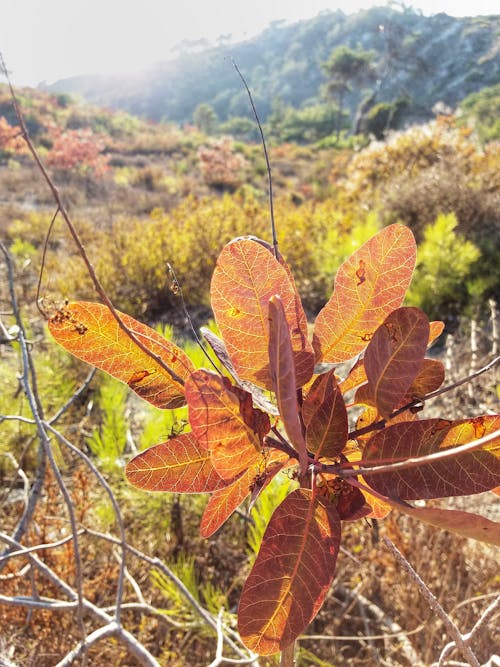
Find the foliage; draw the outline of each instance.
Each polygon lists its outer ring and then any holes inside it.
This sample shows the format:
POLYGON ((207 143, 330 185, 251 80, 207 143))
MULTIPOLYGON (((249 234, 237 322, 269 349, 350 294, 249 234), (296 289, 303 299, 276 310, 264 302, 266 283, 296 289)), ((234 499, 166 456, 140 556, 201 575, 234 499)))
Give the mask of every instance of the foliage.
POLYGON ((500 141, 500 83, 493 86, 487 87, 466 97, 460 104, 459 109, 459 118, 460 124, 464 122, 473 127, 482 142, 495 141, 500 141))
MULTIPOLYGON (((284 104, 296 109, 321 102, 320 87, 323 79, 321 65, 337 47, 362 48, 376 53, 375 63, 380 80, 378 101, 391 103, 400 97, 403 90, 411 93, 411 103, 405 113, 405 123, 428 120, 433 117, 432 108, 440 100, 452 108, 466 94, 497 83, 499 75, 495 54, 498 17, 458 18, 439 14, 425 16, 414 10, 388 5, 354 13, 326 11, 313 18, 289 24, 275 22, 254 39, 230 44, 230 54, 246 76, 256 100, 262 122, 266 121, 271 110, 271 99, 280 95, 284 104)), ((106 107, 119 108, 159 121, 165 118, 183 124, 192 121, 194 111, 199 104, 210 104, 222 122, 248 114, 248 101, 228 58, 228 44, 222 44, 205 50, 181 54, 170 66, 160 65, 143 72, 131 82, 130 77, 77 77, 68 82, 62 81, 48 88, 57 91, 70 88, 88 100, 106 107)), ((351 94, 348 100, 349 116, 353 116, 360 99, 358 94, 351 94)))
MULTIPOLYGON (((498 177, 500 162, 499 144, 492 143, 481 149, 474 141, 468 128, 458 128, 453 117, 440 117, 434 122, 389 135, 386 142, 375 142, 354 154, 341 173, 336 166, 332 174, 339 186, 339 193, 347 208, 354 206, 376 210, 383 225, 399 220, 410 226, 419 240, 423 238, 424 228, 434 224, 440 214, 454 214, 457 221, 456 231, 480 249, 481 261, 470 263, 468 275, 463 277, 470 284, 482 285, 483 297, 495 296, 500 286, 497 278, 498 246, 494 241, 500 230, 498 177)), ((435 295, 435 301, 455 312, 468 302, 463 283, 456 282, 453 289, 446 288, 447 295, 442 298, 439 292, 435 295)), ((441 289, 441 283, 433 276, 437 290, 441 289)), ((478 301, 470 292, 470 300, 478 301)))
POLYGON ((408 104, 407 100, 404 98, 392 103, 383 102, 376 104, 366 113, 361 122, 360 128, 362 132, 372 135, 378 140, 381 140, 389 130, 398 128, 401 121, 402 112, 408 104))
POLYGON ((333 51, 328 59, 323 65, 323 69, 327 78, 327 82, 325 86, 325 94, 336 99, 338 107, 337 118, 335 128, 337 138, 340 136, 342 115, 344 108, 345 97, 352 89, 353 84, 357 83, 361 84, 364 82, 373 80, 375 76, 375 72, 372 63, 374 57, 373 53, 362 51, 356 51, 346 46, 340 46, 333 51))
POLYGON ((24 141, 21 135, 21 129, 17 126, 11 126, 4 116, 0 116, 0 158, 4 158, 25 151, 25 146, 24 141))
POLYGON ((296 110, 291 108, 287 108, 284 113, 280 124, 278 133, 274 135, 281 141, 287 142, 308 143, 315 142, 331 135, 339 122, 341 129, 349 127, 347 114, 343 113, 340 109, 331 104, 322 104, 320 105, 308 106, 302 109, 296 110))
POLYGON ((480 251, 476 246, 455 231, 458 223, 455 214, 439 215, 434 224, 426 226, 423 233, 423 241, 419 247, 418 257, 416 269, 415 280, 408 294, 408 302, 423 309, 432 317, 438 317, 441 312, 451 313, 458 307, 461 311, 467 300, 467 280, 472 265, 480 259, 480 251))
POLYGON ((57 127, 51 127, 51 136, 54 144, 47 154, 46 160, 48 165, 60 170, 68 170, 77 169, 93 172, 97 177, 102 175, 108 170, 108 157, 102 154, 105 148, 105 142, 102 137, 97 137, 90 128, 61 130, 57 127))
MULTIPOLYGON (((444 375, 441 363, 425 358, 426 348, 442 330, 440 323, 430 323, 423 310, 402 306, 416 262, 416 244, 409 229, 397 223, 382 230, 351 255, 338 269, 333 294, 316 319, 310 342, 307 321, 288 265, 267 243, 252 237, 236 239, 224 246, 218 258, 210 286, 211 303, 221 337, 203 332, 225 372, 195 368, 181 350, 129 316, 118 314, 133 337, 127 336, 106 307, 84 302, 69 303, 53 314, 48 325, 52 334, 67 350, 125 382, 140 396, 159 408, 188 406, 190 429, 142 452, 127 464, 126 475, 131 484, 146 490, 212 494, 201 520, 201 534, 206 537, 214 533, 249 494, 255 498, 273 480, 289 487, 290 477, 299 483, 277 504, 262 539, 261 547, 242 591, 238 612, 239 632, 246 646, 264 656, 288 648, 316 616, 332 583, 344 522, 385 514, 393 508, 430 524, 493 544, 500 544, 500 525, 473 514, 431 507, 415 508, 406 501, 476 494, 499 486, 498 433, 499 416, 485 415, 463 420, 419 419, 412 408, 441 385, 444 375), (333 367, 364 353, 364 359, 352 367, 344 382, 339 384, 333 367), (348 409, 363 410, 357 429, 349 432, 348 409), (359 385, 353 404, 345 405, 343 391, 359 385), (371 468, 382 464, 387 466, 373 475, 371 468), (318 362, 327 366, 318 375, 318 362)), ((450 228, 454 220, 441 218, 436 225, 450 228)))
POLYGON ((213 108, 207 104, 199 104, 196 108, 193 114, 193 122, 203 133, 208 135, 213 134, 217 124, 217 116, 213 108))
POLYGON ((242 155, 235 152, 231 138, 224 137, 213 141, 198 150, 198 157, 204 181, 209 185, 216 188, 224 190, 234 190, 242 181, 242 172, 246 165, 246 160, 242 155))

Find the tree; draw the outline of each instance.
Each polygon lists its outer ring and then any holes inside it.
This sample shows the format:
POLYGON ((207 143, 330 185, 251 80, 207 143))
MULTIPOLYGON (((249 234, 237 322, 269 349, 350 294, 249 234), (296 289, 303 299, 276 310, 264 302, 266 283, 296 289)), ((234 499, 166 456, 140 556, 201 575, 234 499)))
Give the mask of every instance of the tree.
POLYGON ((356 51, 346 46, 342 46, 335 49, 331 54, 329 58, 323 65, 323 69, 328 79, 325 90, 329 97, 333 97, 336 101, 338 106, 338 110, 335 131, 338 140, 341 128, 341 122, 345 97, 352 89, 354 83, 362 83, 374 79, 375 71, 372 62, 374 56, 372 52, 362 51, 356 51))
POLYGON ((208 135, 213 134, 213 133, 218 122, 218 117, 212 106, 206 103, 201 103, 196 108, 193 114, 193 120, 195 125, 203 132, 208 135))

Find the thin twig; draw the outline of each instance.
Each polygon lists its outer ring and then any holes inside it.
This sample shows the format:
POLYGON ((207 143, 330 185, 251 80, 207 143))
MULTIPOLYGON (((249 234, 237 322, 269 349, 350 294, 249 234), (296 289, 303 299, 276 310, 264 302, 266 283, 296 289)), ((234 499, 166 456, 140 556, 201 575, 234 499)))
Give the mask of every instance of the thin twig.
POLYGON ((279 259, 279 255, 277 235, 274 216, 274 214, 272 180, 272 173, 266 145, 265 138, 258 114, 256 109, 250 89, 236 62, 231 58, 232 63, 242 82, 247 92, 254 116, 256 120, 261 138, 266 164, 268 176, 268 183, 269 205, 271 226, 274 254, 277 260, 279 259))
POLYGON ((47 422, 52 425, 57 422, 60 418, 87 390, 95 375, 98 370, 93 367, 82 384, 72 395, 66 402, 47 422))
MULTIPOLYGON (((184 584, 166 564, 158 558, 149 556, 126 542, 125 546, 128 552, 162 572, 172 581, 194 609, 213 630, 217 633, 217 621, 193 596, 184 584)), ((119 540, 112 536, 86 527, 85 530, 88 534, 93 535, 114 544, 119 544, 119 540)), ((225 641, 232 649, 238 655, 242 658, 246 657, 245 653, 229 638, 225 635, 225 641)))
MULTIPOLYGON (((425 402, 450 391, 472 380, 495 367, 500 361, 500 356, 497 356, 484 366, 473 373, 450 384, 426 395, 421 399, 416 399, 410 402, 390 414, 389 420, 394 418, 406 411, 412 408, 416 408, 426 403, 425 402)), ((348 435, 348 439, 355 439, 361 436, 376 430, 382 430, 385 426, 388 420, 382 419, 365 427, 351 431, 348 435)))
POLYGON ((42 316, 47 320, 48 314, 42 309, 41 304, 40 294, 43 275, 50 236, 54 225, 60 210, 58 206, 49 225, 49 227, 45 239, 42 253, 41 264, 37 286, 36 296, 36 300, 35 302, 38 309, 42 316))
MULTIPOLYGON (((117 624, 111 616, 85 598, 82 601, 85 609, 102 622, 108 625, 112 624, 115 629, 114 635, 121 640, 144 667, 161 667, 155 659, 133 635, 117 624)), ((26 555, 33 567, 35 567, 70 599, 75 605, 79 605, 77 593, 45 563, 39 559, 37 555, 28 551, 26 555)), ((0 539, 13 548, 20 550, 23 548, 21 544, 4 533, 0 531, 0 539)), ((80 655, 86 650, 87 646, 84 641, 77 646, 78 653, 75 657, 80 655)), ((114 541, 119 544, 119 540, 114 541)))
POLYGON ((107 494, 113 507, 121 539, 117 541, 122 550, 122 557, 120 562, 118 579, 117 584, 115 620, 118 625, 120 624, 121 605, 123 597, 125 570, 125 561, 127 545, 123 520, 120 509, 115 496, 110 486, 101 473, 86 454, 74 445, 57 430, 47 422, 46 427, 54 434, 56 438, 84 461, 98 480, 99 484, 103 487, 107 494))
POLYGON ((465 659, 467 659, 472 667, 480 667, 480 663, 472 650, 467 644, 456 625, 455 625, 439 602, 421 578, 406 559, 392 542, 387 537, 383 537, 384 544, 418 587, 429 606, 439 617, 450 635, 453 639, 457 648, 461 651, 465 659))
MULTIPOLYGON (((13 533, 14 540, 21 540, 26 532, 35 511, 45 480, 47 465, 47 458, 46 451, 41 441, 39 441, 37 456, 37 464, 35 478, 29 496, 28 501, 13 533)), ((0 250, 4 256, 7 268, 8 282, 11 302, 16 319, 20 321, 20 317, 14 285, 14 276, 12 262, 6 247, 0 241, 0 250)), ((0 573, 3 567, 0 561, 0 573)), ((19 328, 18 335, 21 335, 21 328, 19 328)), ((3 554, 10 552, 8 548, 3 554)))
POLYGON ((340 477, 345 478, 360 475, 366 476, 426 465, 452 458, 481 449, 485 445, 500 437, 500 429, 474 441, 422 456, 409 458, 403 458, 400 460, 394 460, 390 463, 380 465, 378 461, 362 461, 363 465, 355 469, 351 466, 358 466, 360 462, 355 462, 349 463, 349 467, 344 468, 342 465, 337 465, 315 464, 318 471, 328 473, 332 473, 336 474, 340 477))

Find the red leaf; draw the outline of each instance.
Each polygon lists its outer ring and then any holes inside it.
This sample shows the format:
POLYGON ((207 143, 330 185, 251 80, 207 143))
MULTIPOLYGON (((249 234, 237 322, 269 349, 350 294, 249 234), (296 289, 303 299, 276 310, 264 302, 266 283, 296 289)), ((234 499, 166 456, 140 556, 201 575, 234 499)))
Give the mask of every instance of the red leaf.
POLYGON ((172 374, 168 373, 159 363, 143 352, 121 328, 107 307, 97 303, 85 302, 75 302, 64 306, 49 321, 49 330, 58 343, 75 356, 93 365, 125 383, 143 399, 160 408, 177 408, 185 404, 183 383, 194 369, 193 364, 182 350, 149 327, 124 314, 117 311, 121 319, 143 345, 160 358, 172 370, 172 374))
POLYGON ((238 239, 225 246, 218 258, 211 285, 212 308, 233 365, 239 377, 272 391, 272 382, 269 369, 268 349, 269 343, 269 323, 268 319, 269 299, 274 295, 279 295, 283 303, 293 348, 297 386, 303 386, 312 375, 314 360, 311 346, 307 339, 307 321, 294 285, 290 282, 287 271, 267 248, 251 239, 238 239))
POLYGON ((153 446, 137 455, 127 464, 125 472, 128 482, 134 486, 149 491, 156 491, 182 493, 193 493, 212 492, 223 487, 227 484, 214 469, 207 450, 199 446, 193 434, 189 432, 178 435, 163 443, 153 446))
POLYGON ((232 479, 261 457, 262 438, 270 429, 269 417, 264 413, 252 407, 250 394, 232 385, 228 379, 210 371, 201 369, 194 372, 186 382, 185 389, 188 403, 190 424, 200 446, 210 450, 213 465, 223 479, 232 479))
POLYGON ((293 352, 283 306, 280 297, 272 296, 269 302, 269 356, 270 370, 273 388, 276 396, 279 411, 285 430, 292 444, 298 452, 302 475, 306 472, 308 464, 308 458, 305 441, 299 416, 295 375, 293 360, 293 352))
POLYGON ((423 361, 429 336, 429 323, 425 314, 417 308, 399 308, 391 313, 376 331, 366 350, 364 358, 364 364, 372 395, 379 412, 383 417, 388 418, 391 412, 400 405, 412 383, 418 373, 423 361))
POLYGON ((302 414, 306 428, 306 439, 307 447, 319 458, 320 456, 334 458, 341 452, 347 442, 348 426, 348 419, 345 404, 333 370, 317 377, 303 402, 302 414))
POLYGON ((317 614, 332 582, 340 539, 340 519, 334 506, 320 497, 313 497, 310 490, 301 488, 290 493, 275 511, 265 532, 260 551, 242 591, 238 612, 238 626, 241 637, 246 646, 260 655, 276 653, 291 644, 317 614))
POLYGON ((450 531, 463 536, 500 547, 500 523, 495 522, 476 514, 463 511, 437 508, 414 508, 407 504, 399 503, 395 501, 390 501, 391 505, 402 512, 426 523, 441 529, 450 531))
POLYGON ((349 360, 362 351, 378 326, 382 323, 389 313, 401 306, 414 269, 416 257, 416 246, 414 238, 410 230, 400 224, 394 224, 383 229, 359 249, 340 266, 335 278, 334 293, 316 319, 313 344, 317 361, 337 363, 349 360), (359 273, 361 267, 363 281, 359 273))
POLYGON ((407 399, 402 403, 405 403, 417 398, 422 399, 428 394, 437 390, 443 383, 445 376, 444 366, 441 361, 430 359, 424 359, 421 367, 416 377, 407 392, 407 399))
MULTIPOLYGON (((411 500, 475 494, 497 487, 500 482, 499 437, 480 449, 441 460, 428 463, 422 462, 416 467, 364 475, 369 486, 385 496, 407 500, 411 500)), ((374 435, 367 443, 363 455, 364 460, 378 461, 396 460, 425 456, 471 442, 496 431, 500 424, 500 416, 483 416, 472 419, 450 422, 438 419, 433 419, 395 424, 374 435)))

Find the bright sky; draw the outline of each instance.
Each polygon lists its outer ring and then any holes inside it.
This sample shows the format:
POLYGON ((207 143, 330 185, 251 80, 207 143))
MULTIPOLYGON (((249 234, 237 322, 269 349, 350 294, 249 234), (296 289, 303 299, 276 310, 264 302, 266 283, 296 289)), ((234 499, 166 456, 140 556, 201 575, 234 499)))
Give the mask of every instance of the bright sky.
MULTIPOLYGON (((257 34, 273 20, 284 19, 291 21, 313 17, 323 10, 340 9, 347 13, 371 6, 385 4, 383 0, 136 0, 1 0, 0 13, 0 48, 16 85, 34 85, 43 80, 50 82, 68 76, 85 73, 108 73, 139 69, 146 65, 171 58, 171 47, 184 39, 196 39, 205 38, 214 43, 219 35, 230 33, 238 40, 257 34)), ((414 6, 428 15, 442 11, 455 16, 464 16, 499 13, 498 0, 414 0, 414 6)))

